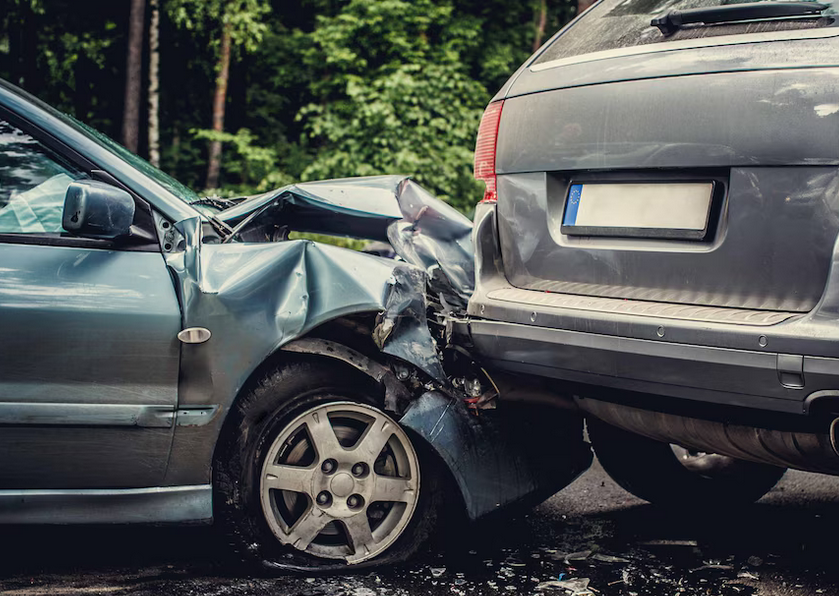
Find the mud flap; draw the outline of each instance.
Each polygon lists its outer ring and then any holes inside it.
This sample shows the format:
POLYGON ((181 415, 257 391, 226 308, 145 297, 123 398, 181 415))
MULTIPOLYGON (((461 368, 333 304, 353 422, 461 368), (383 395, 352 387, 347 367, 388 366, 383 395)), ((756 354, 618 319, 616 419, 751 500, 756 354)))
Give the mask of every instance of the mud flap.
POLYGON ((501 403, 497 410, 472 411, 460 400, 448 397, 437 391, 424 393, 410 407, 399 423, 423 437, 449 468, 463 496, 467 514, 473 520, 511 504, 535 505, 568 485, 591 465, 592 452, 582 435, 582 418, 573 413, 531 405, 501 403))

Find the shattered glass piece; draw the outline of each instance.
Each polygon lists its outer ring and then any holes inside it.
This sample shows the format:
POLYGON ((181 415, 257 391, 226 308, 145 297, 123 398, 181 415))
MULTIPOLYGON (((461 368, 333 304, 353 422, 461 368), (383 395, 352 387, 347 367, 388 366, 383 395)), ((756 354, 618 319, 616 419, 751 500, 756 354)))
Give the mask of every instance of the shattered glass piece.
POLYGON ((592 559, 602 562, 609 563, 629 563, 629 560, 621 557, 604 554, 599 553, 595 553, 592 557, 592 559))
POLYGON ((695 540, 679 540, 658 539, 654 540, 641 541, 636 544, 643 546, 679 546, 694 547, 698 546, 698 542, 695 540))
POLYGON ((543 582, 536 586, 536 590, 559 589, 563 590, 573 596, 593 596, 593 592, 589 588, 590 578, 575 578, 561 581, 549 581, 543 582))
POLYGON ((434 568, 433 566, 430 570, 432 577, 437 578, 439 578, 446 573, 446 568, 444 567, 440 567, 434 568))
POLYGON ((564 561, 567 563, 571 561, 580 561, 588 559, 592 554, 592 550, 585 550, 583 551, 575 552, 564 555, 564 561))

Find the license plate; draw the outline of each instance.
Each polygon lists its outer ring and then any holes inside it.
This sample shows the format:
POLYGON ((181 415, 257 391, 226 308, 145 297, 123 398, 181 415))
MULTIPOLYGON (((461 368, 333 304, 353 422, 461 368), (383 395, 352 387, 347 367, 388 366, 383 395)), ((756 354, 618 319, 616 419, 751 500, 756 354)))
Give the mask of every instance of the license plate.
POLYGON ((561 230, 565 235, 665 238, 702 240, 707 234, 709 217, 714 191, 714 182, 676 182, 672 183, 594 183, 572 184, 567 195, 561 230))

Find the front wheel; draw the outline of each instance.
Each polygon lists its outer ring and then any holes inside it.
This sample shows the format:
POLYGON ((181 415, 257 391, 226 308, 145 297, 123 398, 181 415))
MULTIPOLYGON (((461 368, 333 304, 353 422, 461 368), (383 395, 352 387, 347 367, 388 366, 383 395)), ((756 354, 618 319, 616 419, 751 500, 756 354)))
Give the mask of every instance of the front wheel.
POLYGON ((376 405, 367 381, 327 363, 302 362, 289 365, 272 374, 244 399, 235 414, 239 419, 235 427, 229 426, 228 442, 216 463, 218 480, 216 485, 221 521, 242 552, 270 566, 304 569, 316 569, 402 560, 417 550, 434 526, 439 505, 439 484, 431 459, 421 462, 420 453, 404 429, 376 405))
POLYGON ((695 452, 628 432, 593 418, 587 418, 588 434, 597 457, 604 469, 615 482, 635 496, 655 504, 668 507, 695 506, 704 508, 742 505, 756 501, 774 487, 787 469, 737 459, 722 455, 695 452))

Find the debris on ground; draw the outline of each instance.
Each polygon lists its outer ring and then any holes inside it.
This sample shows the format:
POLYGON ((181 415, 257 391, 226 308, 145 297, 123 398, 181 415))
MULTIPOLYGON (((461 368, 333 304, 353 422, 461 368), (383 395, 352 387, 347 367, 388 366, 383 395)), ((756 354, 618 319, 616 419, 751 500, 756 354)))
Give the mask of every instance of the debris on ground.
POLYGON ((562 589, 574 596, 593 596, 593 592, 589 588, 590 578, 575 578, 566 580, 556 580, 543 582, 536 586, 536 590, 557 589, 562 589))
POLYGON ((596 553, 590 557, 594 560, 606 563, 618 564, 627 563, 631 562, 628 559, 621 557, 598 553, 596 553))
POLYGON ((548 557, 557 561, 562 561, 567 564, 572 561, 582 561, 587 559, 592 555, 593 551, 591 550, 580 551, 567 553, 553 552, 548 552, 548 557))
POLYGON ((697 547, 699 543, 695 540, 677 540, 657 539, 655 540, 649 540, 636 543, 641 546, 674 546, 697 547))

